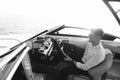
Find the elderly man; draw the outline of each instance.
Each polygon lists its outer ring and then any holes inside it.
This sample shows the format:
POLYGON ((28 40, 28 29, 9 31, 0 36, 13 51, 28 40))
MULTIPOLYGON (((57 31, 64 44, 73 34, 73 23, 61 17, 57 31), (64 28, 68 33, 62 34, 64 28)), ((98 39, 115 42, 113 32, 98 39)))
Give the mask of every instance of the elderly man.
POLYGON ((99 28, 95 29, 92 29, 90 34, 89 35, 89 40, 87 41, 80 41, 70 40, 69 43, 72 44, 79 44, 79 47, 81 47, 85 48, 85 50, 84 54, 82 58, 82 64, 81 62, 77 62, 73 60, 68 57, 66 58, 69 58, 65 60, 71 61, 72 60, 75 65, 73 66, 68 67, 63 69, 62 71, 61 80, 65 80, 68 75, 71 74, 76 74, 80 75, 80 74, 84 75, 88 75, 89 77, 88 70, 89 70, 95 67, 104 61, 105 57, 105 51, 102 44, 101 45, 101 41, 100 41, 102 37, 104 34, 103 30, 99 28))
POLYGON ((88 41, 87 45, 84 55, 82 59, 83 63, 77 62, 74 61, 74 63, 76 64, 76 68, 77 67, 84 70, 89 70, 89 69, 94 67, 103 61, 105 57, 105 51, 100 41, 103 35, 103 33, 102 29, 93 29, 89 35, 89 43, 88 41))

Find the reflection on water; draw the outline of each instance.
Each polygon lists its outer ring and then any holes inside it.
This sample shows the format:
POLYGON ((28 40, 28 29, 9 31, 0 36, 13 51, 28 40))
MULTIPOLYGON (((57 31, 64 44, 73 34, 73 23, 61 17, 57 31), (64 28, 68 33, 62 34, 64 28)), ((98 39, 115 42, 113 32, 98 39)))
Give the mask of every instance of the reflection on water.
POLYGON ((22 41, 26 41, 24 40, 28 39, 41 32, 45 30, 42 28, 36 28, 35 26, 33 30, 31 27, 24 27, 18 26, 20 27, 0 27, 0 40, 2 38, 6 39, 4 38, 15 39, 22 41))
POLYGON ((37 34, 39 33, 18 33, 20 34, 15 33, 13 34, 6 34, 2 35, 4 34, 0 35, 0 40, 1 38, 4 39, 2 38, 7 39, 16 39, 22 41, 24 41, 32 37, 37 34))

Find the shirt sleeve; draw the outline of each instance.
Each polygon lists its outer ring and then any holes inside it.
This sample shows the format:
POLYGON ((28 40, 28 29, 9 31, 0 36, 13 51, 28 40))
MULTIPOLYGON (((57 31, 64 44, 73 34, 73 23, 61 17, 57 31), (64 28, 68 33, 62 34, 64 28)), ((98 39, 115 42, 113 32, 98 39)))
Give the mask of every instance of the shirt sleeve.
POLYGON ((82 59, 83 62, 86 62, 86 58, 87 56, 85 55, 88 55, 88 50, 90 45, 88 41, 86 48, 85 47, 85 51, 82 59))
POLYGON ((76 67, 77 67, 84 70, 88 70, 93 67, 97 65, 103 61, 105 57, 105 54, 101 54, 100 53, 93 55, 87 62, 83 64, 79 62, 76 62, 76 67))

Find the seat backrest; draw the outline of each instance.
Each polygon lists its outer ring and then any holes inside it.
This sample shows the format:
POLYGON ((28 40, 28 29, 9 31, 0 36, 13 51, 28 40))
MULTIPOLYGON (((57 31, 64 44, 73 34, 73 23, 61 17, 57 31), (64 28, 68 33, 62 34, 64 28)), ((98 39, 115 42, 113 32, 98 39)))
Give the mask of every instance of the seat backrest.
POLYGON ((120 80, 120 60, 118 60, 114 59, 113 62, 111 69, 107 72, 107 77, 110 78, 119 78, 116 80, 120 80))
POLYGON ((94 68, 93 68, 88 71, 91 76, 94 77, 100 77, 111 68, 113 61, 113 56, 112 52, 108 49, 105 49, 105 54, 106 52, 105 59, 105 60, 100 64, 94 68))

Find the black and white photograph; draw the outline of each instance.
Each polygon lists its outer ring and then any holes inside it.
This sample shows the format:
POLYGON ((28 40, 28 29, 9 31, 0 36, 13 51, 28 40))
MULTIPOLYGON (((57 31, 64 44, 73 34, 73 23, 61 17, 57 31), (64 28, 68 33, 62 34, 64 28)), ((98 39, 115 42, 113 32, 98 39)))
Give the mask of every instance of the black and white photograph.
POLYGON ((0 0, 0 80, 120 80, 120 0, 0 0))

